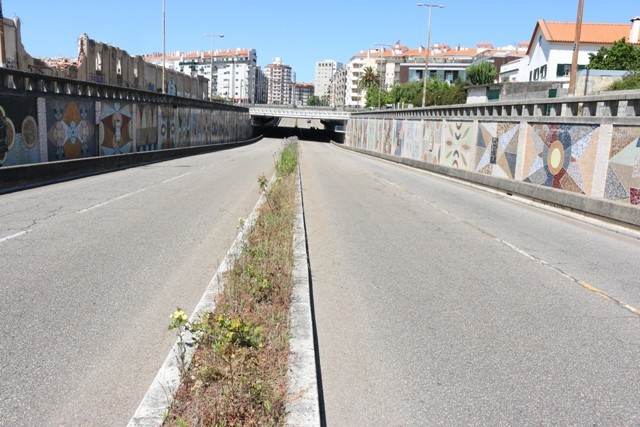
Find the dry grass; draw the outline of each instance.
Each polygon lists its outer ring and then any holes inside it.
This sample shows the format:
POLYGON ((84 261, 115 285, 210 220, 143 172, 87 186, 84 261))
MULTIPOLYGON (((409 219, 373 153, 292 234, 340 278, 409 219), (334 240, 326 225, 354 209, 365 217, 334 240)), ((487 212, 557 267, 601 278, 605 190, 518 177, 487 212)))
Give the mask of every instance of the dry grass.
POLYGON ((291 299, 293 258, 293 230, 295 214, 295 172, 297 164, 297 145, 289 144, 285 148, 277 164, 277 180, 266 195, 268 202, 264 204, 242 254, 225 278, 225 289, 216 302, 216 309, 199 325, 195 325, 203 334, 192 363, 177 394, 170 412, 166 418, 165 426, 284 426, 289 348, 289 311, 291 299))

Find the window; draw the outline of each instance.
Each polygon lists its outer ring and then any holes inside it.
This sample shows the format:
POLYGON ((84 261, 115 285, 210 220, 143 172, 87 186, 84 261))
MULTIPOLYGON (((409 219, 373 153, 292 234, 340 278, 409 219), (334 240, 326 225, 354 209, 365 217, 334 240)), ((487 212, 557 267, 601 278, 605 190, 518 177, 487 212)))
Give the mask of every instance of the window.
POLYGON ((565 76, 569 76, 571 68, 571 64, 558 64, 557 68, 557 72, 556 76, 559 77, 565 76))
POLYGON ((98 51, 97 53, 96 51, 96 71, 101 71, 102 69, 102 52, 98 51))
POLYGON ((540 69, 540 78, 542 79, 546 79, 547 71, 547 66, 545 63, 540 69))

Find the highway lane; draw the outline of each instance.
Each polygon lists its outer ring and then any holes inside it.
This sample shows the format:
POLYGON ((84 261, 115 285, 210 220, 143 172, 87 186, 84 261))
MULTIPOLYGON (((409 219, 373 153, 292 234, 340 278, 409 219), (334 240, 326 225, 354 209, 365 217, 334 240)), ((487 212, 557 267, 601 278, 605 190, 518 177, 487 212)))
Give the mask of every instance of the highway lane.
POLYGON ((326 421, 329 426, 416 425, 640 425, 640 316, 620 305, 640 307, 640 240, 525 204, 513 198, 473 188, 420 171, 349 152, 326 144, 303 142, 301 154, 302 180, 326 421))
POLYGON ((281 143, 277 140, 264 140, 245 147, 161 163, 0 196, 0 257, 3 267, 0 279, 0 425, 125 425, 134 412, 175 340, 175 334, 167 330, 169 315, 178 305, 189 312, 194 308, 237 234, 238 218, 248 216, 259 197, 257 179, 260 173, 270 177, 274 169, 273 154, 281 143))

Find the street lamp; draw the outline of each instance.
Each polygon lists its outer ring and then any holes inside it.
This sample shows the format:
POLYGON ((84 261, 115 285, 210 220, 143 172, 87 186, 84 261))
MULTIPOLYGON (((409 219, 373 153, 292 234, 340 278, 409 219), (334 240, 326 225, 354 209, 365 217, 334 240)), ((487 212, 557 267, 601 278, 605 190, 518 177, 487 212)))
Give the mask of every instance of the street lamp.
POLYGON ((430 50, 430 46, 431 14, 433 7, 444 8, 444 5, 436 4, 418 3, 417 6, 422 7, 429 7, 428 20, 427 43, 426 49, 427 49, 425 62, 425 66, 423 78, 423 89, 422 106, 425 107, 426 97, 426 92, 428 72, 428 66, 430 50))
MULTIPOLYGON (((162 2, 162 34, 163 58, 162 81, 162 93, 165 93, 166 67, 166 22, 165 18, 166 14, 166 1, 164 0, 162 2)), ((157 83, 157 80, 154 81, 157 83)))
MULTIPOLYGON (((380 72, 379 82, 378 95, 378 109, 382 108, 381 107, 381 95, 383 83, 383 72, 380 72)), ((384 47, 388 47, 392 48, 394 46, 387 44, 383 44, 377 43, 379 44, 375 44, 375 46, 379 47, 380 55, 379 54, 381 66, 383 63, 382 58, 384 50, 384 47)), ((386 71, 384 66, 383 65, 383 70, 385 75, 386 75, 386 71)))
POLYGON ((206 37, 210 37, 211 39, 211 66, 210 87, 210 93, 209 97, 210 102, 213 98, 213 84, 214 62, 214 41, 215 37, 224 38, 224 34, 211 34, 205 33, 204 36, 206 37))

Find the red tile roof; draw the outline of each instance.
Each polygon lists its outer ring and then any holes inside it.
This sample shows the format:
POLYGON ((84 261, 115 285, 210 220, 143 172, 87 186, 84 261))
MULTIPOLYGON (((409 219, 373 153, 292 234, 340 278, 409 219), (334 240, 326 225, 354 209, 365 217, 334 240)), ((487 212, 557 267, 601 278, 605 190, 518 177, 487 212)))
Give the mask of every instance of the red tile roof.
MULTIPOLYGON (((585 44, 610 45, 623 38, 628 39, 631 28, 631 24, 584 23, 581 28, 580 43, 585 44)), ((528 55, 535 44, 534 38, 539 28, 547 41, 551 43, 573 43, 575 38, 576 22, 551 22, 541 19, 537 21, 527 53, 528 55)))

